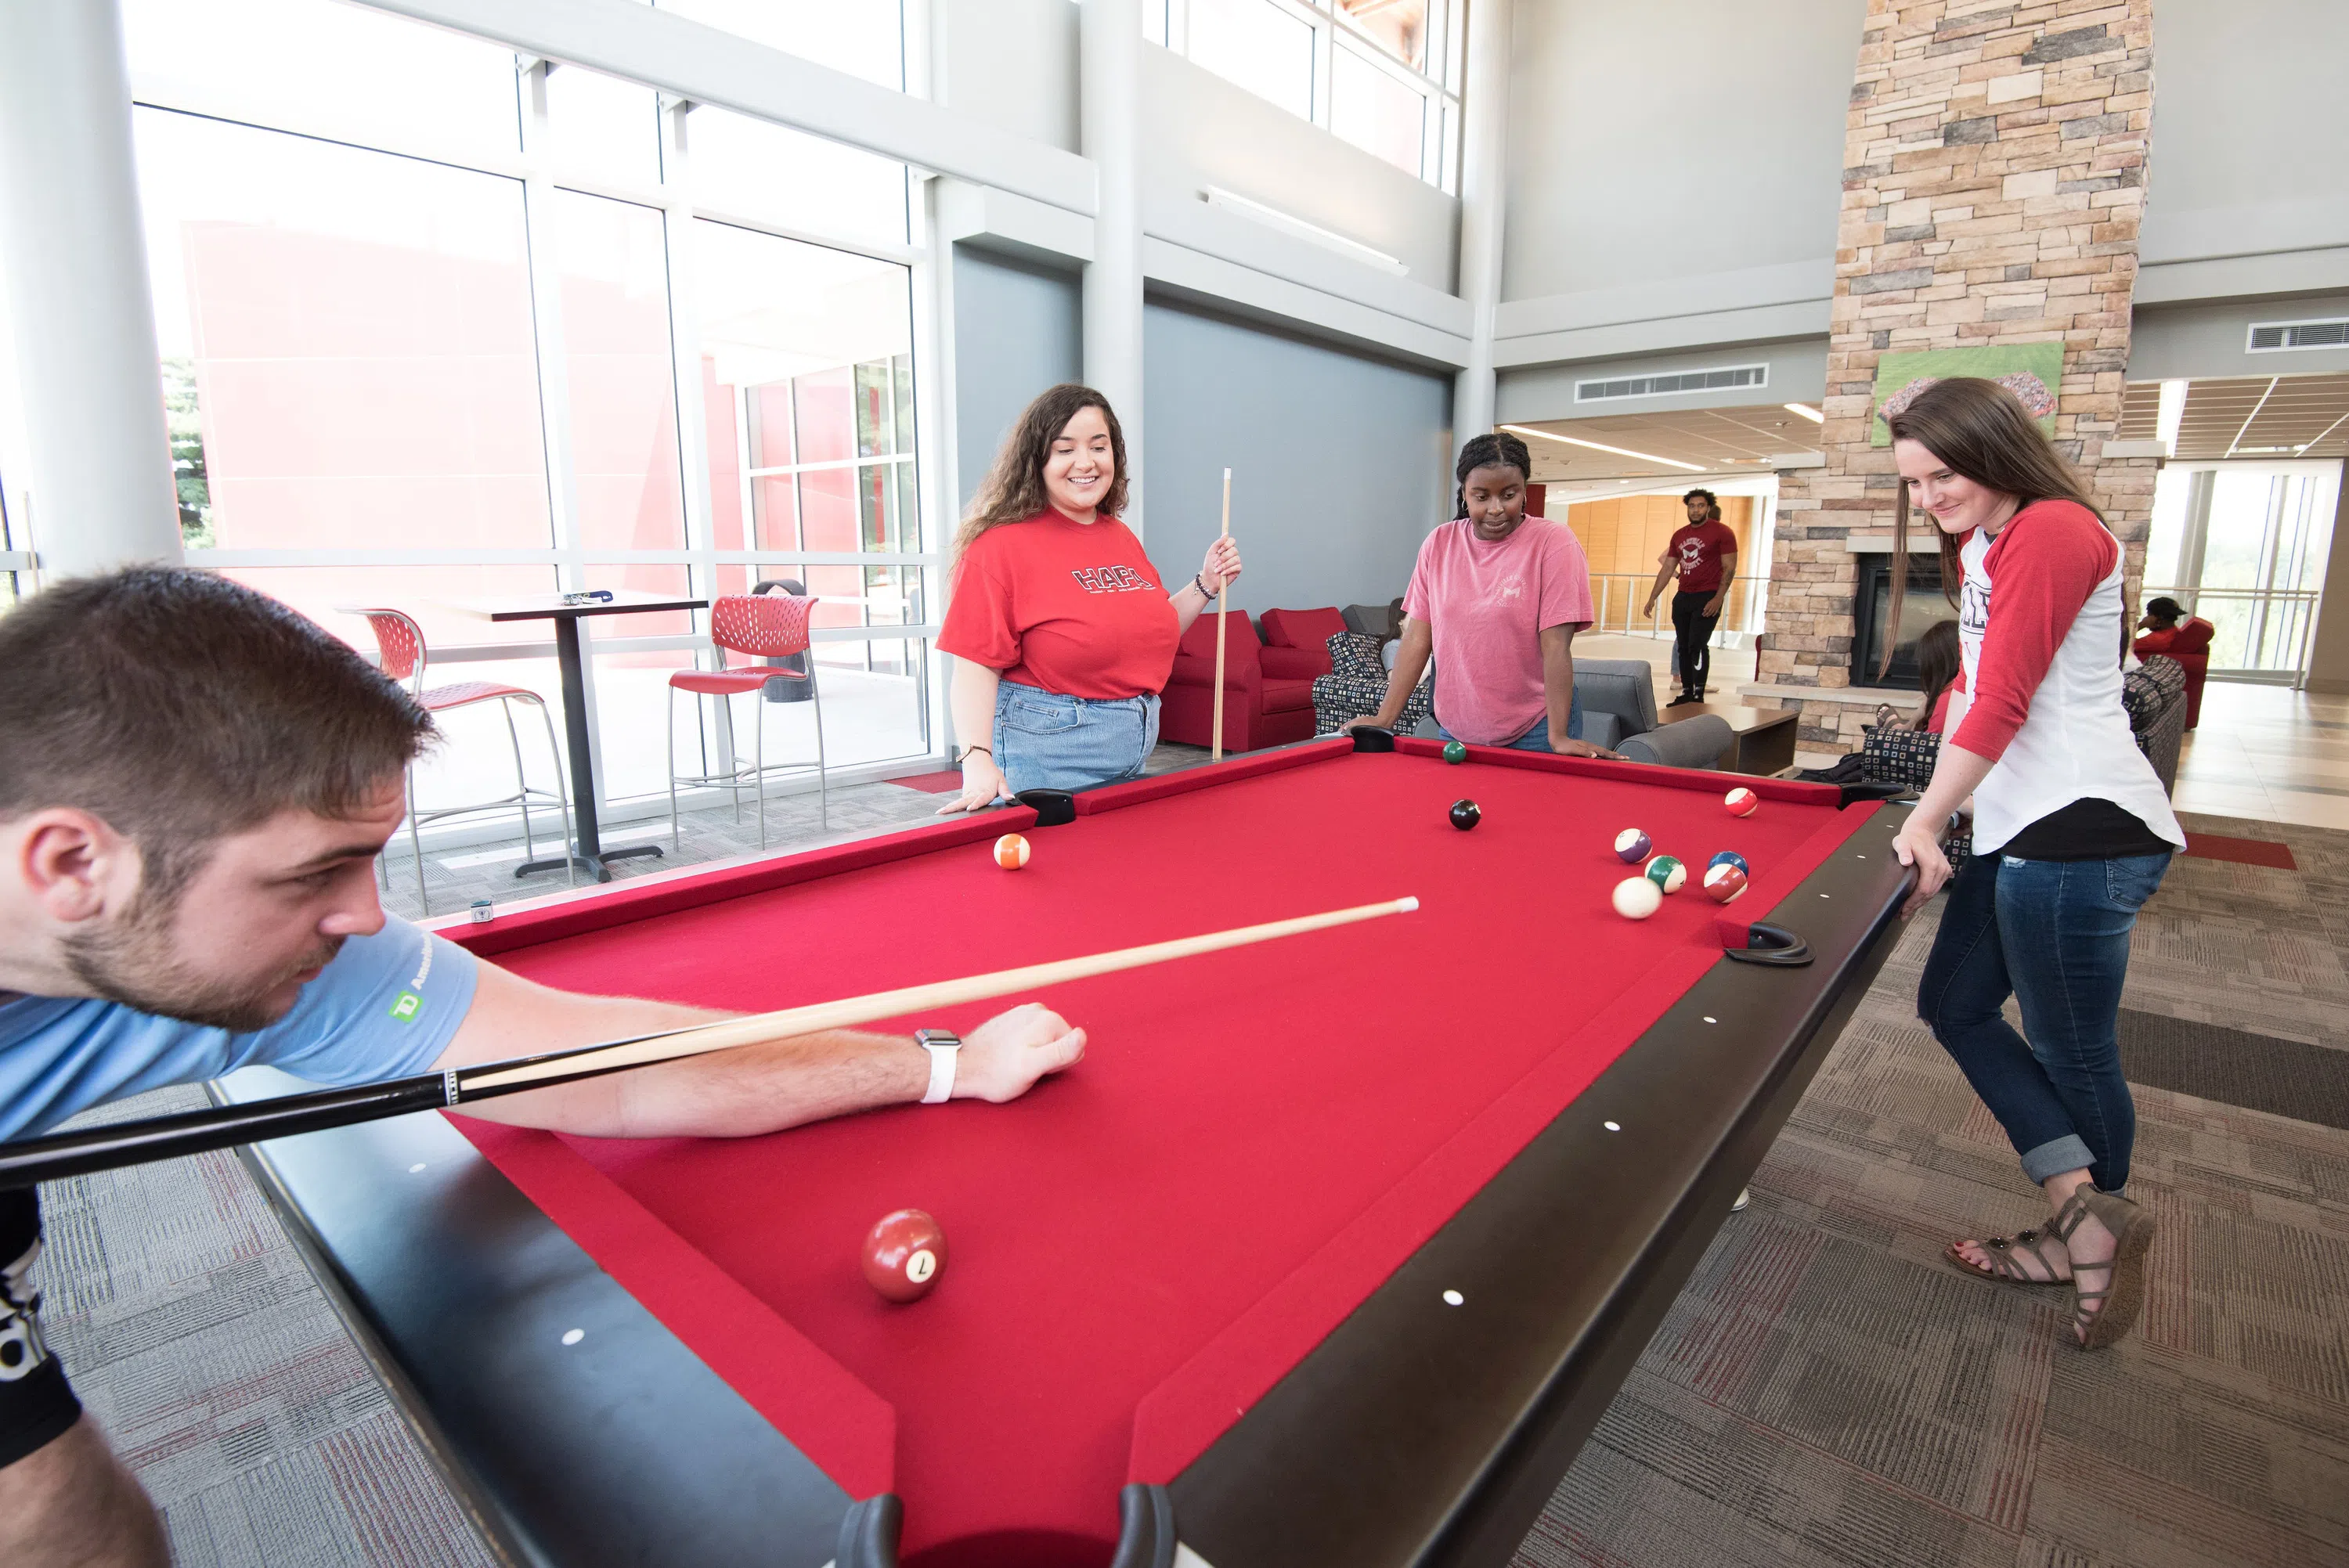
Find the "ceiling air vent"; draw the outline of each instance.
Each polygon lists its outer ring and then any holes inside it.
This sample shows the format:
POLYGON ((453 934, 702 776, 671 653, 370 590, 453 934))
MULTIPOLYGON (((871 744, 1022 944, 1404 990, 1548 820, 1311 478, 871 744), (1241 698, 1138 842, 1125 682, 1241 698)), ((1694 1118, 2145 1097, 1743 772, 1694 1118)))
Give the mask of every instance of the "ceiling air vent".
POLYGON ((1577 404, 1764 387, 1767 385, 1767 365, 1753 365, 1618 378, 1578 381, 1574 397, 1577 404))
POLYGON ((2248 352, 2264 352, 2349 347, 2349 317, 2316 320, 2252 324, 2249 331, 2248 352))

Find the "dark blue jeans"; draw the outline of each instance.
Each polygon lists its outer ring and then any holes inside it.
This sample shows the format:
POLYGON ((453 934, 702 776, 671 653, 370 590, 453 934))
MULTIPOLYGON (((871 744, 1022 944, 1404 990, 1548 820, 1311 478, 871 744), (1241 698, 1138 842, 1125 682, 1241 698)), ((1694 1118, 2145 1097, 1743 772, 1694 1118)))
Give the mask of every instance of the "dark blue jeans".
POLYGON ((2004 1129, 2033 1182, 2085 1166, 2098 1190, 2117 1193, 2127 1181, 2135 1129, 2134 1105, 2117 1057, 2116 1022, 2136 913, 2159 884, 2170 854, 2067 861, 2018 860, 1992 852, 1970 858, 1951 882, 1941 923, 1920 986, 1919 1013, 2004 1129), (2018 998, 2024 1025, 2021 1035, 2006 1021, 2002 1008, 2010 994, 2018 998))
MULTIPOLYGON (((1501 748, 1547 753, 1551 751, 1547 730, 1547 714, 1515 739, 1494 743, 1501 748)), ((1568 734, 1569 738, 1579 739, 1583 735, 1583 710, 1578 690, 1571 698, 1568 734)), ((1447 741, 1458 738, 1439 721, 1437 727, 1439 737, 1447 741)))

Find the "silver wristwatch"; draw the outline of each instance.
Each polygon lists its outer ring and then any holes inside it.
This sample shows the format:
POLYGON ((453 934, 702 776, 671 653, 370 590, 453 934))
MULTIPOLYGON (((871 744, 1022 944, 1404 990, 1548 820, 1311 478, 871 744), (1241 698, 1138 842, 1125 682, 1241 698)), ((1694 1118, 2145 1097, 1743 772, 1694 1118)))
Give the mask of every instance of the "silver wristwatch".
POLYGON ((958 1036, 948 1030, 925 1028, 916 1031, 915 1041, 928 1053, 930 1065, 929 1083, 921 1101, 924 1105, 943 1103, 951 1097, 956 1077, 957 1057, 963 1043, 958 1036))

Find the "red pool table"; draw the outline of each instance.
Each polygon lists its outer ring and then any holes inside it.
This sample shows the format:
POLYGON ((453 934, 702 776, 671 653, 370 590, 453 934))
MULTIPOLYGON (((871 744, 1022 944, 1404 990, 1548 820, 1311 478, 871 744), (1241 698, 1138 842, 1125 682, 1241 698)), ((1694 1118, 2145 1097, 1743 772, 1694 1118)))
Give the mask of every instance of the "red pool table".
MULTIPOLYGON (((1888 847, 1902 812, 1824 787, 1485 750, 1448 766, 1432 742, 1326 739, 843 847, 647 880, 447 930, 480 954, 551 985, 759 1010, 1406 895, 1420 913, 1065 986, 1043 997, 1092 1033, 1086 1061, 1009 1106, 907 1107, 745 1140, 579 1140, 434 1114, 259 1145, 252 1161, 487 1528, 525 1560, 567 1563, 1213 1565, 1505 1562, 1693 1265, 1889 946, 1908 879, 1888 847), (926 1300, 892 1306, 862 1281, 856 1246, 876 1217, 905 1205, 930 1210, 947 1232, 950 1264, 926 1300), (1690 866, 1691 883, 1642 923, 1612 913, 1616 831, 1636 825, 1690 866), (1752 864, 1744 899, 1717 906, 1695 885, 1711 853, 1728 847, 1752 864), (987 846, 1009 830, 1030 832, 1033 861, 1007 873, 987 846), (1745 948, 1753 919, 1807 944, 1801 952, 1745 948), (1742 782, 1764 797, 1753 817, 1730 817, 1722 795, 1742 782), (1446 820, 1458 797, 1483 807, 1474 831, 1446 820)), ((916 1021, 965 1028, 1009 1001, 916 1021)))

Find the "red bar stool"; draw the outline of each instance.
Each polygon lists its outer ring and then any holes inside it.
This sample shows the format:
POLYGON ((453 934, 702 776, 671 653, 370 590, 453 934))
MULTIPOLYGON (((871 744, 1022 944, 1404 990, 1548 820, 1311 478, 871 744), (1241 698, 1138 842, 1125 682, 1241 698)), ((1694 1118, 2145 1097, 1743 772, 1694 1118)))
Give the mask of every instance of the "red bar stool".
POLYGON ((378 644, 380 666, 388 676, 408 685, 419 706, 435 714, 490 700, 501 702, 513 750, 518 789, 515 794, 489 801, 439 809, 419 814, 415 805, 411 764, 404 779, 408 821, 421 912, 429 914, 419 832, 421 823, 453 815, 519 807, 525 840, 525 862, 536 859, 530 816, 532 799, 554 799, 559 808, 559 835, 568 885, 575 887, 575 865, 570 851, 570 827, 564 754, 556 742, 546 704, 536 692, 497 682, 466 682, 429 688, 423 684, 429 652, 419 623, 401 610, 387 607, 354 607, 348 612, 366 618, 378 644), (557 789, 553 794, 528 785, 512 709, 516 702, 539 709, 554 760, 557 789))
MULTIPOLYGON (((741 694, 759 695, 770 681, 804 682, 813 702, 821 821, 828 829, 828 800, 820 692, 811 655, 804 671, 771 665, 729 669, 724 662, 729 650, 759 658, 781 658, 811 651, 809 622, 817 596, 719 595, 711 606, 711 637, 720 663, 718 670, 683 669, 669 676, 668 729, 672 849, 679 851, 677 785, 726 785, 734 794, 736 821, 740 820, 740 786, 747 779, 752 781, 757 800, 761 849, 766 848, 763 804, 768 765, 764 761, 764 703, 754 704, 754 764, 743 769, 736 755, 731 698, 741 694), (681 776, 675 771, 675 692, 718 696, 726 727, 727 752, 734 766, 725 773, 681 776)), ((807 764, 777 764, 778 770, 803 770, 807 764)))

